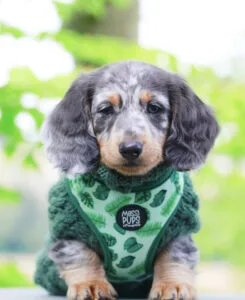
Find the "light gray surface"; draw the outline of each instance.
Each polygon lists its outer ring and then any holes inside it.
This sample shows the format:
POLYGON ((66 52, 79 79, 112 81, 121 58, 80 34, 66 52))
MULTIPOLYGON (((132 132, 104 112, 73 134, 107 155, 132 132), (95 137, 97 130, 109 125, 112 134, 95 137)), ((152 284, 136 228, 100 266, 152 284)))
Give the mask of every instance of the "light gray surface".
MULTIPOLYGON (((56 297, 47 295, 47 294, 44 290, 37 288, 31 288, 27 289, 21 288, 14 288, 10 289, 0 289, 0 299, 3 300, 34 300, 64 300, 67 298, 63 297, 56 297)), ((245 295, 201 295, 198 300, 245 300, 245 295)))

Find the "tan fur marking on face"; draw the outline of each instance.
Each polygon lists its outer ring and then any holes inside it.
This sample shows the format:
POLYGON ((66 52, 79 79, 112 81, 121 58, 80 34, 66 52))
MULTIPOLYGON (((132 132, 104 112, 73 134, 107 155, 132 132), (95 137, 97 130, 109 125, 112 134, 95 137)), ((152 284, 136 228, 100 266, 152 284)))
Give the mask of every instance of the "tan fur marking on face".
POLYGON ((141 94, 140 98, 142 102, 147 103, 151 100, 152 96, 150 92, 148 91, 143 91, 141 94))
POLYGON ((99 146, 100 146, 101 162, 110 168, 115 170, 122 174, 131 176, 138 175, 143 175, 149 172, 153 168, 163 161, 162 149, 165 141, 165 137, 161 137, 161 139, 153 139, 148 135, 146 134, 138 140, 143 143, 144 147, 143 146, 143 151, 139 159, 139 166, 132 167, 128 167, 124 165, 126 161, 121 155, 118 150, 120 142, 124 140, 117 140, 117 138, 111 138, 107 141, 98 140, 99 146))
POLYGON ((120 103, 120 95, 118 94, 114 94, 108 97, 110 98, 108 98, 109 102, 110 102, 114 105, 119 105, 120 103))

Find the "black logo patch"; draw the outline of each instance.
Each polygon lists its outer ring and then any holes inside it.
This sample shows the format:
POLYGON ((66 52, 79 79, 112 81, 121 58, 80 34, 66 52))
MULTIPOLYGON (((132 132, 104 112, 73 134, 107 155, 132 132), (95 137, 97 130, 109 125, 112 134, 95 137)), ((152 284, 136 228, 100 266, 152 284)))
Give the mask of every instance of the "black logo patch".
POLYGON ((146 209, 138 205, 132 204, 131 204, 120 208, 116 215, 116 220, 118 225, 122 228, 126 230, 133 231, 137 230, 143 227, 145 224, 147 220, 147 213, 146 209))

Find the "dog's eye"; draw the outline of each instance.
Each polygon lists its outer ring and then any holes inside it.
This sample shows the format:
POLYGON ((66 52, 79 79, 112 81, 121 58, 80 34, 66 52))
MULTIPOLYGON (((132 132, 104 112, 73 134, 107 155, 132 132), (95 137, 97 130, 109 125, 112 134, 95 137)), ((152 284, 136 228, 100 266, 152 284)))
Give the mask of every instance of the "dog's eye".
POLYGON ((98 112, 102 114, 109 115, 113 113, 114 111, 114 110, 113 106, 109 105, 110 106, 105 106, 98 109, 98 112))
POLYGON ((155 114, 163 111, 163 108, 159 105, 151 103, 148 103, 147 107, 147 111, 148 113, 155 114))

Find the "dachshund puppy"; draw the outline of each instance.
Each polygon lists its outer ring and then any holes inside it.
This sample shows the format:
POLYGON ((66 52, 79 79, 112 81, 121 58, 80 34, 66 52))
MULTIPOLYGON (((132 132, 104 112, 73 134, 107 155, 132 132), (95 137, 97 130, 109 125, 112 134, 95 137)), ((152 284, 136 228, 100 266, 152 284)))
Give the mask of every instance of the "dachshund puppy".
POLYGON ((43 255, 36 274, 36 281, 52 293, 63 293, 67 288, 68 299, 114 299, 118 293, 120 297, 136 298, 149 296, 150 299, 196 299, 194 284, 194 269, 198 261, 198 251, 190 235, 199 229, 198 217, 196 213, 198 206, 198 198, 194 192, 186 171, 200 167, 204 162, 218 133, 218 125, 210 108, 199 99, 183 79, 176 75, 167 72, 152 65, 136 61, 127 61, 110 64, 86 74, 82 74, 72 85, 61 102, 57 106, 46 121, 43 130, 44 143, 48 157, 65 175, 66 187, 60 185, 51 192, 49 213, 51 234, 48 257, 43 255), (58 272, 61 278, 51 286, 53 281, 58 272), (66 289, 56 292, 64 282, 66 289), (42 266, 45 274, 40 275, 42 266), (51 222, 57 223, 54 227, 51 222))

